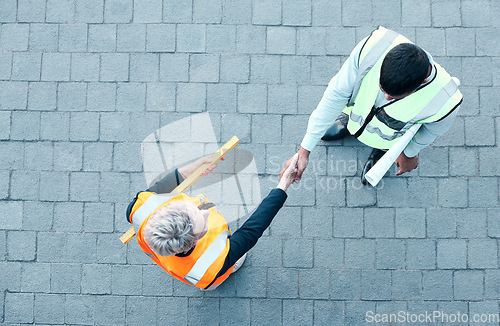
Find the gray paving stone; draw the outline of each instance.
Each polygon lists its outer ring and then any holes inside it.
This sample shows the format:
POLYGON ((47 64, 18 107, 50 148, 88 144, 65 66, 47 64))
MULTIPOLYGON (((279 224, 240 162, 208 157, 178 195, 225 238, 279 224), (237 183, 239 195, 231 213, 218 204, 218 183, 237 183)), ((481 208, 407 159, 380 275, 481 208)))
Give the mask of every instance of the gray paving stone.
MULTIPOLYGON (((280 56, 269 55, 261 56, 262 55, 251 56, 250 79, 251 83, 279 83, 280 79, 280 56)), ((252 87, 256 87, 260 85, 248 85, 248 88, 252 87)))
MULTIPOLYGON (((112 52, 116 50, 116 33, 117 28, 116 25, 110 24, 91 24, 88 28, 88 52, 112 52)), ((105 13, 105 21, 106 19, 106 11, 105 13)))
POLYGON ((420 239, 418 240, 406 240, 407 255, 406 260, 408 270, 409 269, 436 269, 436 243, 434 240, 420 239))
POLYGON ((281 82, 285 83, 298 84, 310 84, 310 74, 311 76, 310 67, 310 58, 306 56, 283 56, 281 62, 281 82))
POLYGON ((496 87, 491 87, 485 88, 481 87, 479 90, 480 92, 480 96, 481 100, 480 109, 481 114, 488 116, 494 116, 498 113, 499 108, 498 104, 497 104, 494 99, 496 93, 497 94, 499 89, 496 87))
MULTIPOLYGON (((83 294, 110 294, 112 285, 112 270, 111 265, 97 264, 91 264, 89 265, 83 265, 82 270, 82 279, 81 288, 83 294)), ((96 298, 97 302, 102 301, 100 304, 101 309, 97 309, 100 311, 108 304, 112 304, 114 297, 110 296, 98 296, 96 298), (103 298, 103 301, 98 299, 103 298)), ((108 321, 116 322, 116 320, 108 319, 108 321)), ((98 319, 98 314, 95 318, 98 319)))
POLYGON ((468 191, 469 197, 469 207, 490 207, 498 205, 498 184, 497 180, 489 178, 473 178, 469 180, 468 191))
POLYGON ((0 53, 0 79, 11 79, 12 61, 13 55, 14 54, 6 52, 8 53, 0 53))
POLYGON ((88 295, 74 295, 70 294, 65 296, 65 303, 64 307, 65 315, 65 323, 79 323, 89 325, 93 323, 95 311, 95 297, 88 295))
MULTIPOLYGON (((142 266, 142 295, 149 295, 168 296, 172 295, 173 289, 173 283, 174 279, 165 273, 162 269, 157 266, 142 266)), ((120 247, 125 248, 121 243, 120 242, 120 247)), ((113 235, 113 241, 115 238, 113 235)), ((112 243, 109 240, 108 243, 112 243)), ((111 240, 111 237, 108 238, 111 240)), ((160 316, 157 317, 160 318, 160 316)))
POLYGON ((67 201, 69 197, 69 177, 68 173, 64 172, 41 172, 40 177, 40 200, 55 201, 67 201))
POLYGON ((85 143, 83 151, 83 170, 88 171, 100 171, 102 172, 111 170, 112 166, 113 145, 110 143, 105 143, 94 142, 90 143, 85 143))
POLYGON ((141 1, 134 2, 133 15, 133 23, 162 23, 162 0, 143 0, 141 1))
POLYGON ((489 1, 482 0, 476 2, 468 0, 463 3, 461 7, 462 11, 462 26, 467 27, 475 27, 490 26, 492 19, 489 1))
POLYGON ((253 116, 252 123, 252 138, 253 142, 260 143, 279 143, 281 138, 280 136, 281 132, 281 115, 271 115, 269 114, 265 116, 261 115, 257 115, 253 116))
POLYGON ((206 298, 190 298, 188 306, 188 324, 193 325, 198 324, 211 325, 215 325, 219 324, 220 320, 219 299, 211 298, 210 299, 206 298))
POLYGON ((57 92, 57 84, 54 82, 41 82, 37 83, 30 83, 29 87, 28 98, 28 110, 41 110, 45 111, 56 110, 57 92))
MULTIPOLYGON (((152 24, 148 24, 147 27, 147 33, 146 50, 150 52, 174 52, 175 48, 175 25, 168 25, 152 24)), ((160 13, 162 11, 157 11, 160 13)))
POLYGON ((104 141, 127 141, 129 138, 129 126, 129 116, 127 113, 119 112, 113 113, 100 113, 100 119, 99 140, 104 141))
POLYGON ((54 170, 59 171, 80 171, 82 168, 82 155, 83 147, 81 143, 75 142, 59 142, 54 145, 54 170))
POLYGON ((451 300, 453 297, 453 272, 444 270, 438 270, 434 271, 423 271, 423 294, 424 300, 451 300))
POLYGON ((283 19, 282 25, 300 26, 310 26, 311 24, 312 14, 311 1, 285 0, 284 0, 282 5, 283 7, 283 11, 282 15, 283 19))
POLYGON ((500 296, 500 272, 497 270, 485 270, 485 299, 492 299, 497 300, 500 296))
POLYGON ((54 204, 53 223, 52 228, 56 231, 60 231, 81 232, 83 225, 83 203, 65 202, 64 202, 54 204))
POLYGON ((267 32, 267 53, 272 54, 295 54, 296 34, 296 29, 292 27, 278 26, 280 27, 268 27, 267 32))
POLYGON ((280 324, 282 323, 282 300, 278 299, 252 299, 251 302, 251 320, 252 324, 261 325, 273 325, 277 323, 280 324))
POLYGON ((187 325, 188 298, 184 298, 180 297, 179 298, 171 297, 162 297, 158 299, 157 305, 158 323, 162 324, 166 323, 175 322, 179 325, 187 325))
POLYGON ((8 109, 26 109, 27 104, 28 84, 27 82, 10 82, 8 83, 0 82, 0 98, 1 102, 0 106, 3 110, 8 109))
POLYGON ((437 201, 437 180, 433 178, 411 178, 408 182, 408 198, 412 199, 407 203, 411 207, 425 207, 432 206, 436 205, 437 201))
POLYGON ((87 111, 114 111, 116 107, 116 85, 112 83, 89 83, 87 91, 87 111))
POLYGON ((333 223, 332 212, 331 208, 323 207, 317 207, 311 208, 307 207, 303 209, 302 220, 302 224, 303 228, 302 235, 308 237, 332 237, 332 227, 333 223))
POLYGON ((47 231, 51 229, 53 221, 53 205, 52 203, 33 201, 24 201, 23 212, 23 230, 43 231, 47 231))
POLYGON ((111 53, 107 54, 102 54, 100 62, 100 81, 128 81, 129 77, 129 54, 119 53, 111 53))
POLYGON ((32 261, 35 259, 36 251, 36 233, 27 231, 9 231, 7 234, 7 259, 13 261, 32 261))
POLYGON ((33 51, 48 51, 53 52, 57 51, 58 45, 59 31, 57 25, 47 24, 31 24, 30 28, 29 49, 33 51))
POLYGON ((133 280, 142 278, 142 267, 133 265, 112 265, 112 293, 116 295, 136 295, 142 293, 142 282, 136 282, 130 280, 133 280))
MULTIPOLYGON (((266 47, 266 29, 264 26, 244 25, 238 25, 236 28, 236 34, 235 39, 232 33, 225 37, 224 39, 228 41, 229 44, 226 44, 225 47, 232 47, 232 43, 235 43, 236 52, 241 53, 248 54, 261 53, 265 53, 266 47), (230 43, 232 39, 234 42, 230 43)), ((230 31, 233 32, 230 29, 226 34, 230 31)), ((227 27, 226 29, 221 31, 226 31, 227 27)))
POLYGON ((250 325, 251 315, 251 299, 229 298, 222 298, 220 301, 220 312, 221 324, 230 324, 232 323, 240 325, 250 325))
POLYGON ((0 142, 0 153, 3 155, 0 155, 0 167, 3 169, 12 169, 17 166, 22 166, 24 159, 24 144, 20 142, 0 142))
MULTIPOLYGON (((465 143, 464 122, 462 118, 455 118, 454 122, 448 131, 442 136, 436 139, 432 146, 463 146, 465 143)), ((463 111, 460 108, 459 114, 463 111)))
POLYGON ((141 158, 134 153, 139 153, 140 148, 140 144, 132 143, 129 144, 125 143, 117 144, 114 146, 113 168, 114 171, 123 172, 142 172, 142 165, 141 158))
POLYGON ((454 272, 454 300, 482 300, 484 297, 483 279, 485 277, 483 276, 484 272, 477 270, 459 270, 454 272))
POLYGON ((133 1, 129 0, 125 1, 113 0, 106 0, 104 8, 104 23, 129 23, 132 21, 133 9, 133 1))
POLYGON ((34 200, 38 200, 38 191, 37 187, 32 185, 37 185, 39 181, 39 176, 38 172, 30 171, 13 171, 11 178, 11 184, 10 197, 11 199, 34 200))
POLYGON ((37 250, 36 257, 38 262, 63 262, 66 255, 66 243, 67 238, 65 233, 53 232, 40 232, 37 236, 37 250))
POLYGON ((220 81, 223 82, 242 83, 246 83, 249 81, 250 71, 250 57, 246 55, 222 55, 220 59, 220 81))
MULTIPOLYGON (((476 49, 475 39, 474 35, 471 30, 467 29, 457 28, 450 28, 446 30, 446 54, 452 56, 475 56, 475 47, 476 49)), ((439 3, 445 3, 444 1, 439 3)))
POLYGON ((155 324, 157 319, 156 313, 157 309, 157 298, 151 297, 140 297, 133 296, 127 297, 126 304, 126 316, 127 324, 134 325, 140 325, 144 323, 151 325, 155 324))
POLYGON ((315 26, 333 26, 331 25, 340 26, 341 24, 341 18, 342 12, 341 7, 342 1, 322 0, 312 0, 312 25, 315 26))
POLYGON ((486 229, 487 218, 486 214, 486 210, 482 209, 477 209, 471 208, 465 211, 461 211, 456 217, 457 223, 457 236, 460 238, 482 238, 486 237, 487 230, 486 229))
POLYGON ((206 44, 206 26, 201 24, 182 24, 177 27, 177 48, 176 48, 178 52, 204 52, 206 44))
POLYGON ((160 55, 160 81, 182 81, 187 82, 189 79, 189 54, 174 53, 176 54, 165 53, 160 55))
POLYGON ((450 165, 449 167, 451 176, 474 176, 478 175, 479 166, 478 153, 477 149, 473 148, 450 148, 450 155, 449 159, 450 165))
MULTIPOLYGON (((207 25, 206 30, 206 52, 215 54, 226 53, 234 53, 236 46, 236 26, 230 25, 207 25)), ((265 36, 264 39, 265 42, 265 36)))
POLYGON ((81 264, 52 264, 50 270, 50 280, 47 280, 50 285, 51 292, 58 293, 80 293, 81 268, 81 264))
POLYGON ((27 51, 29 42, 29 24, 2 24, 2 33, 0 39, 0 46, 3 50, 10 51, 27 51))
POLYGON ((366 208, 364 211, 364 236, 370 238, 393 238, 395 234, 395 212, 393 209, 385 208, 366 208))
POLYGON ((346 302, 345 315, 345 324, 354 326, 360 323, 365 320, 362 316, 364 316, 367 311, 375 311, 375 303, 367 302, 355 301, 353 302, 346 302))
POLYGON ((21 290, 24 292, 50 292, 50 272, 51 266, 50 264, 36 263, 28 263, 22 264, 21 275, 21 290))
MULTIPOLYGON (((320 86, 309 86, 306 85, 298 87, 298 114, 310 114, 314 109, 317 103, 319 103, 324 91, 324 87, 320 86)), ((312 69, 311 76, 312 82, 314 85, 316 77, 315 76, 315 57, 312 60, 312 69)))
POLYGON ((497 208, 490 208, 492 209, 488 209, 487 213, 488 219, 487 223, 488 227, 488 236, 493 237, 500 237, 500 218, 499 209, 497 208))
POLYGON ((357 178, 346 178, 347 186, 346 185, 347 192, 347 207, 363 207, 372 206, 376 204, 376 189, 372 187, 368 187, 361 184, 360 180, 357 178))
POLYGON ((376 241, 376 269, 403 269, 405 266, 405 255, 406 251, 405 244, 404 240, 386 239, 380 239, 376 241))
POLYGON ((426 149, 426 151, 422 151, 419 155, 419 175, 428 177, 429 176, 448 176, 448 158, 449 156, 448 149, 446 148, 431 147, 426 149))
POLYGON ((313 300, 283 300, 283 324, 289 324, 296 323, 302 325, 311 325, 313 321, 313 300))
POLYGON ((407 0, 402 0, 402 12, 401 21, 403 26, 431 26, 431 6, 430 1, 424 1, 417 3, 407 0))
POLYGON ((437 241, 437 265, 439 269, 462 269, 466 268, 467 262, 467 253, 466 244, 465 240, 455 239, 441 239, 437 241))
POLYGON ((145 51, 146 47, 146 24, 134 24, 130 25, 126 24, 119 24, 117 28, 117 52, 141 52, 145 51))
POLYGON ((99 193, 99 197, 101 202, 127 202, 129 193, 129 185, 130 183, 128 174, 116 173, 101 173, 100 182, 99 193))
MULTIPOLYGON (((297 87, 290 85, 269 85, 268 90, 268 112, 276 114, 292 114, 297 112, 297 87)), ((286 116, 287 119, 300 118, 300 121, 305 121, 304 117, 297 116, 299 117, 286 116)), ((295 143, 298 137, 291 139, 285 136, 285 139, 289 140, 295 143)), ((288 128, 285 128, 284 133, 291 129, 289 122, 288 128)), ((295 122, 299 122, 296 119, 295 122)), ((304 130, 305 128, 299 128, 304 130)), ((303 130, 300 131, 303 133, 303 130)))
POLYGON ((159 62, 159 56, 156 54, 149 54, 132 54, 130 58, 130 81, 140 81, 149 82, 158 80, 159 62))
POLYGON ((99 77, 99 67, 100 57, 98 54, 86 53, 76 53, 72 54, 71 65, 71 80, 76 81, 98 81, 99 77))
POLYGON ((2 207, 2 212, 0 216, 0 225, 2 229, 21 229, 22 225, 23 207, 22 202, 12 202, 2 201, 0 203, 0 207, 2 207))
POLYGON ((445 44, 445 30, 441 29, 429 28, 416 28, 416 41, 418 45, 435 56, 445 55, 446 51, 445 44))
POLYGON ((75 2, 75 10, 74 21, 76 22, 99 23, 103 23, 104 0, 92 0, 84 2, 75 2))
POLYGON ((75 2, 73 1, 52 0, 48 0, 46 8, 46 16, 45 20, 48 22, 57 23, 68 23, 74 21, 74 12, 75 2))
POLYGON ((313 266, 313 242, 311 239, 303 238, 291 238, 283 240, 283 267, 300 267, 305 268, 313 266))
POLYGON ((498 268, 498 255, 497 242, 493 239, 472 239, 468 241, 468 268, 498 268))
POLYGON ((470 117, 465 119, 465 139, 466 145, 473 146, 482 146, 495 145, 494 128, 494 124, 493 120, 487 117, 470 117), (473 130, 481 130, 481 133, 476 132, 476 133, 470 132, 473 130))
POLYGON ((400 270, 392 272, 392 300, 422 300, 422 293, 423 289, 422 282, 422 273, 419 271, 409 271, 400 270))
MULTIPOLYGON (((331 55, 349 55, 356 44, 354 34, 355 36, 355 29, 351 28, 346 28, 330 27, 326 29, 326 54, 331 55)), ((330 78, 334 76, 334 71, 333 69, 329 71, 331 75, 330 78)))
POLYGON ((302 299, 328 299, 330 294, 330 290, 328 286, 326 286, 330 281, 330 270, 326 269, 313 269, 309 270, 299 270, 299 297, 302 299))
POLYGON ((146 111, 175 111, 175 85, 168 83, 163 83, 151 84, 151 83, 146 85, 146 111))
POLYGON ((40 138, 43 140, 50 140, 63 141, 69 139, 69 125, 70 119, 69 113, 53 112, 42 112, 41 117, 40 138))
MULTIPOLYGON (((59 26, 58 43, 58 47, 60 51, 67 52, 85 52, 87 49, 87 25, 81 24, 64 24, 59 26)), ((85 54, 80 54, 78 55, 82 56, 85 54)), ((74 54, 72 57, 75 58, 74 54)))
POLYGON ((8 323, 33 323, 34 319, 34 294, 30 293, 13 293, 7 292, 5 295, 5 314, 3 320, 8 323))
POLYGON ((0 171, 0 199, 5 199, 9 196, 10 186, 10 172, 8 171, 0 171))
POLYGON ((345 267, 355 269, 370 269, 374 268, 375 264, 375 241, 368 239, 345 239, 345 267))
POLYGON ((451 2, 445 1, 432 1, 431 5, 432 17, 432 26, 437 27, 460 26, 462 17, 459 6, 457 6, 451 2))
POLYGON ((336 300, 359 300, 361 297, 361 272, 353 270, 332 270, 331 279, 331 299, 336 300))
POLYGON ((260 0, 253 0, 252 20, 252 24, 263 25, 280 25, 282 21, 282 2, 277 0, 268 1, 260 0))
POLYGON ((107 296, 95 296, 95 306, 96 308, 94 312, 94 322, 100 324, 110 324, 112 323, 125 324, 126 316, 125 310, 126 304, 126 296, 107 296))
POLYGON ((452 179, 438 179, 438 205, 446 207, 467 207, 467 179, 450 178, 452 179))
POLYGON ((301 211, 300 207, 290 207, 284 206, 280 211, 274 219, 271 225, 271 234, 274 236, 295 236, 300 235, 301 229, 301 211))
POLYGON ((96 260, 96 234, 88 233, 68 233, 66 247, 66 255, 64 261, 68 262, 77 263, 94 263, 96 260))
POLYGON ((41 62, 41 54, 37 53, 18 53, 13 53, 12 66, 12 73, 11 77, 13 80, 26 81, 36 81, 40 80, 41 62))
POLYGON ((17 5, 16 1, 10 0, 6 0, 2 1, 2 6, 3 10, 1 14, 0 15, 0 21, 3 22, 15 22, 16 20, 16 13, 17 5))
POLYGON ((117 100, 116 104, 118 108, 122 111, 145 111, 146 93, 146 84, 140 83, 122 83, 117 85, 117 100))
POLYGON ((397 208, 396 211, 395 225, 396 227, 396 237, 401 238, 425 238, 425 210, 421 209, 407 208, 397 208))
POLYGON ((469 310, 472 316, 473 316, 473 322, 475 316, 477 321, 486 325, 493 325, 498 322, 498 317, 497 319, 499 309, 497 302, 492 301, 488 302, 485 301, 481 302, 469 302, 469 310))
MULTIPOLYGON (((16 292, 20 291, 21 287, 21 275, 22 267, 21 263, 17 262, 5 262, 0 262, 0 266, 4 272, 0 277, 1 282, 0 284, 0 288, 2 291, 7 290, 10 292, 16 292)), ((4 241, 6 247, 6 242, 4 239, 4 241)))
POLYGON ((491 58, 487 57, 464 57, 462 59, 463 65, 462 70, 463 76, 461 80, 464 86, 491 86, 492 84, 491 62, 491 58))
POLYGON ((267 278, 268 289, 267 296, 270 298, 297 298, 298 294, 298 272, 296 269, 284 268, 269 268, 267 278))
POLYGON ((377 270, 375 271, 362 271, 361 278, 361 298, 365 300, 389 300, 391 297, 391 283, 392 285, 391 271, 385 271, 377 270))
POLYGON ((478 34, 477 35, 477 40, 476 51, 478 56, 497 56, 499 55, 499 51, 494 45, 490 44, 484 44, 483 42, 490 37, 494 37, 495 33, 497 33, 498 29, 499 28, 482 28, 478 34))
POLYGON ((456 209, 440 208, 431 208, 427 210, 426 226, 427 232, 427 237, 432 238, 455 238, 457 235, 456 226, 457 222, 456 220, 457 214, 461 214, 456 209))
POLYGON ((206 84, 198 83, 185 83, 181 84, 177 84, 177 88, 176 107, 177 111, 198 112, 202 112, 206 110, 206 84))
POLYGON ((314 267, 319 268, 342 268, 344 265, 344 241, 340 239, 314 239, 314 267))
MULTIPOLYGON (((98 263, 121 264, 126 263, 126 251, 127 247, 120 242, 116 241, 116 234, 99 234, 97 238, 97 249, 96 258, 98 263)), ((163 288, 158 284, 158 289, 163 288)), ((153 273, 148 273, 149 276, 153 273)))
POLYGON ((42 70, 41 79, 45 81, 69 81, 70 77, 70 54, 62 53, 44 53, 42 59, 42 70))
POLYGON ((192 0, 182 0, 174 2, 166 1, 163 2, 163 21, 167 23, 190 23, 192 20, 192 0))
MULTIPOLYGON (((220 77, 220 68, 221 64, 219 55, 205 54, 193 54, 190 58, 189 80, 192 82, 218 82, 220 77)), ((227 82, 229 80, 220 80, 223 82, 227 82)))
POLYGON ((406 178, 382 178, 380 185, 376 188, 377 194, 377 205, 380 207, 406 207, 408 200, 408 183, 406 178))
POLYGON ((111 216, 113 213, 113 208, 112 204, 106 203, 86 203, 84 209, 84 230, 88 232, 113 232, 113 221, 109 219, 105 220, 102 219, 102 216, 111 216))
POLYGON ((359 208, 335 208, 333 211, 333 234, 335 237, 350 238, 358 238, 363 236, 363 210, 359 208))

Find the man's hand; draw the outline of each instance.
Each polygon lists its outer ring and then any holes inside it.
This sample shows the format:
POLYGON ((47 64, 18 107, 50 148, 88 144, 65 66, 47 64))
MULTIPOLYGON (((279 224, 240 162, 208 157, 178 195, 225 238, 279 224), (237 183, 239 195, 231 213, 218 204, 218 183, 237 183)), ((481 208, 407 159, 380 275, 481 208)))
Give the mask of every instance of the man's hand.
MULTIPOLYGON (((185 180, 190 175, 199 167, 204 164, 207 164, 212 162, 212 155, 209 155, 202 157, 191 163, 183 167, 178 169, 179 172, 183 177, 185 180)), ((203 175, 201 176, 205 176, 211 173, 217 166, 217 164, 214 164, 201 174, 203 175)), ((222 157, 221 160, 225 160, 222 157)))
POLYGON ((398 172, 395 174, 398 176, 411 171, 417 167, 419 162, 418 161, 418 155, 417 155, 413 157, 409 158, 402 152, 398 157, 395 162, 396 166, 400 168, 398 172))
POLYGON ((297 183, 301 180, 302 175, 308 164, 310 152, 301 147, 300 147, 299 151, 291 158, 286 162, 284 167, 280 173, 280 179, 291 164, 296 154, 298 156, 297 161, 297 174, 296 174, 294 182, 297 183))
POLYGON ((280 181, 277 187, 278 188, 283 189, 281 190, 286 191, 289 186, 293 183, 296 177, 297 172, 297 168, 298 154, 295 154, 291 159, 289 166, 286 168, 282 175, 280 175, 280 181))

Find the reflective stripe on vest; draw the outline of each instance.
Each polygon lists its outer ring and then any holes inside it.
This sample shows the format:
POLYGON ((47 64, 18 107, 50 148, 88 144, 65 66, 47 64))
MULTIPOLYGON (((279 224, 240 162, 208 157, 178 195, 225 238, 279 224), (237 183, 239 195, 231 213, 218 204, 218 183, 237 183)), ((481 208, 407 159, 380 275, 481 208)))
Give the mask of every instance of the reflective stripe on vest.
POLYGON ((155 210, 179 194, 164 194, 160 195, 156 194, 151 196, 132 214, 131 219, 133 224, 136 229, 138 229, 146 218, 150 216, 155 210))
POLYGON ((194 265, 188 273, 184 278, 187 281, 193 285, 196 285, 203 277, 209 268, 221 254, 225 248, 227 244, 227 239, 230 234, 228 230, 227 230, 220 233, 218 237, 214 240, 206 250, 198 259, 194 265))

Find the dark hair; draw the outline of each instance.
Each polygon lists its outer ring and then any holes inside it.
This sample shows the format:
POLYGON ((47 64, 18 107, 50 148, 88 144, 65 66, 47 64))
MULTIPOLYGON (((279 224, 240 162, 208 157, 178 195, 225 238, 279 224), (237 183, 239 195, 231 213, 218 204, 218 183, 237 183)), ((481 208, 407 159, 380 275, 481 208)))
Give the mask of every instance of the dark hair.
POLYGON ((417 89, 427 77, 429 66, 429 60, 425 52, 419 47, 410 43, 402 43, 391 49, 386 55, 381 66, 380 85, 384 92, 392 96, 402 96, 410 93, 417 89))

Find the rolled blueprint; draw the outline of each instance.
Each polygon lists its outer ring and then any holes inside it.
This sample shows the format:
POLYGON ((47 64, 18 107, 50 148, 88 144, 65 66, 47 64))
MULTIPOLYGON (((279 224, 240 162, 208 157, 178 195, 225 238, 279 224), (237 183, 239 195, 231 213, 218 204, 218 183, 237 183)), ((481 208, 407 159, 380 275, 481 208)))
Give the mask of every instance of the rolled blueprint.
POLYGON ((380 159, 366 174, 366 179, 371 185, 375 187, 401 153, 404 150, 415 134, 421 126, 421 124, 415 124, 410 128, 406 132, 380 159))

